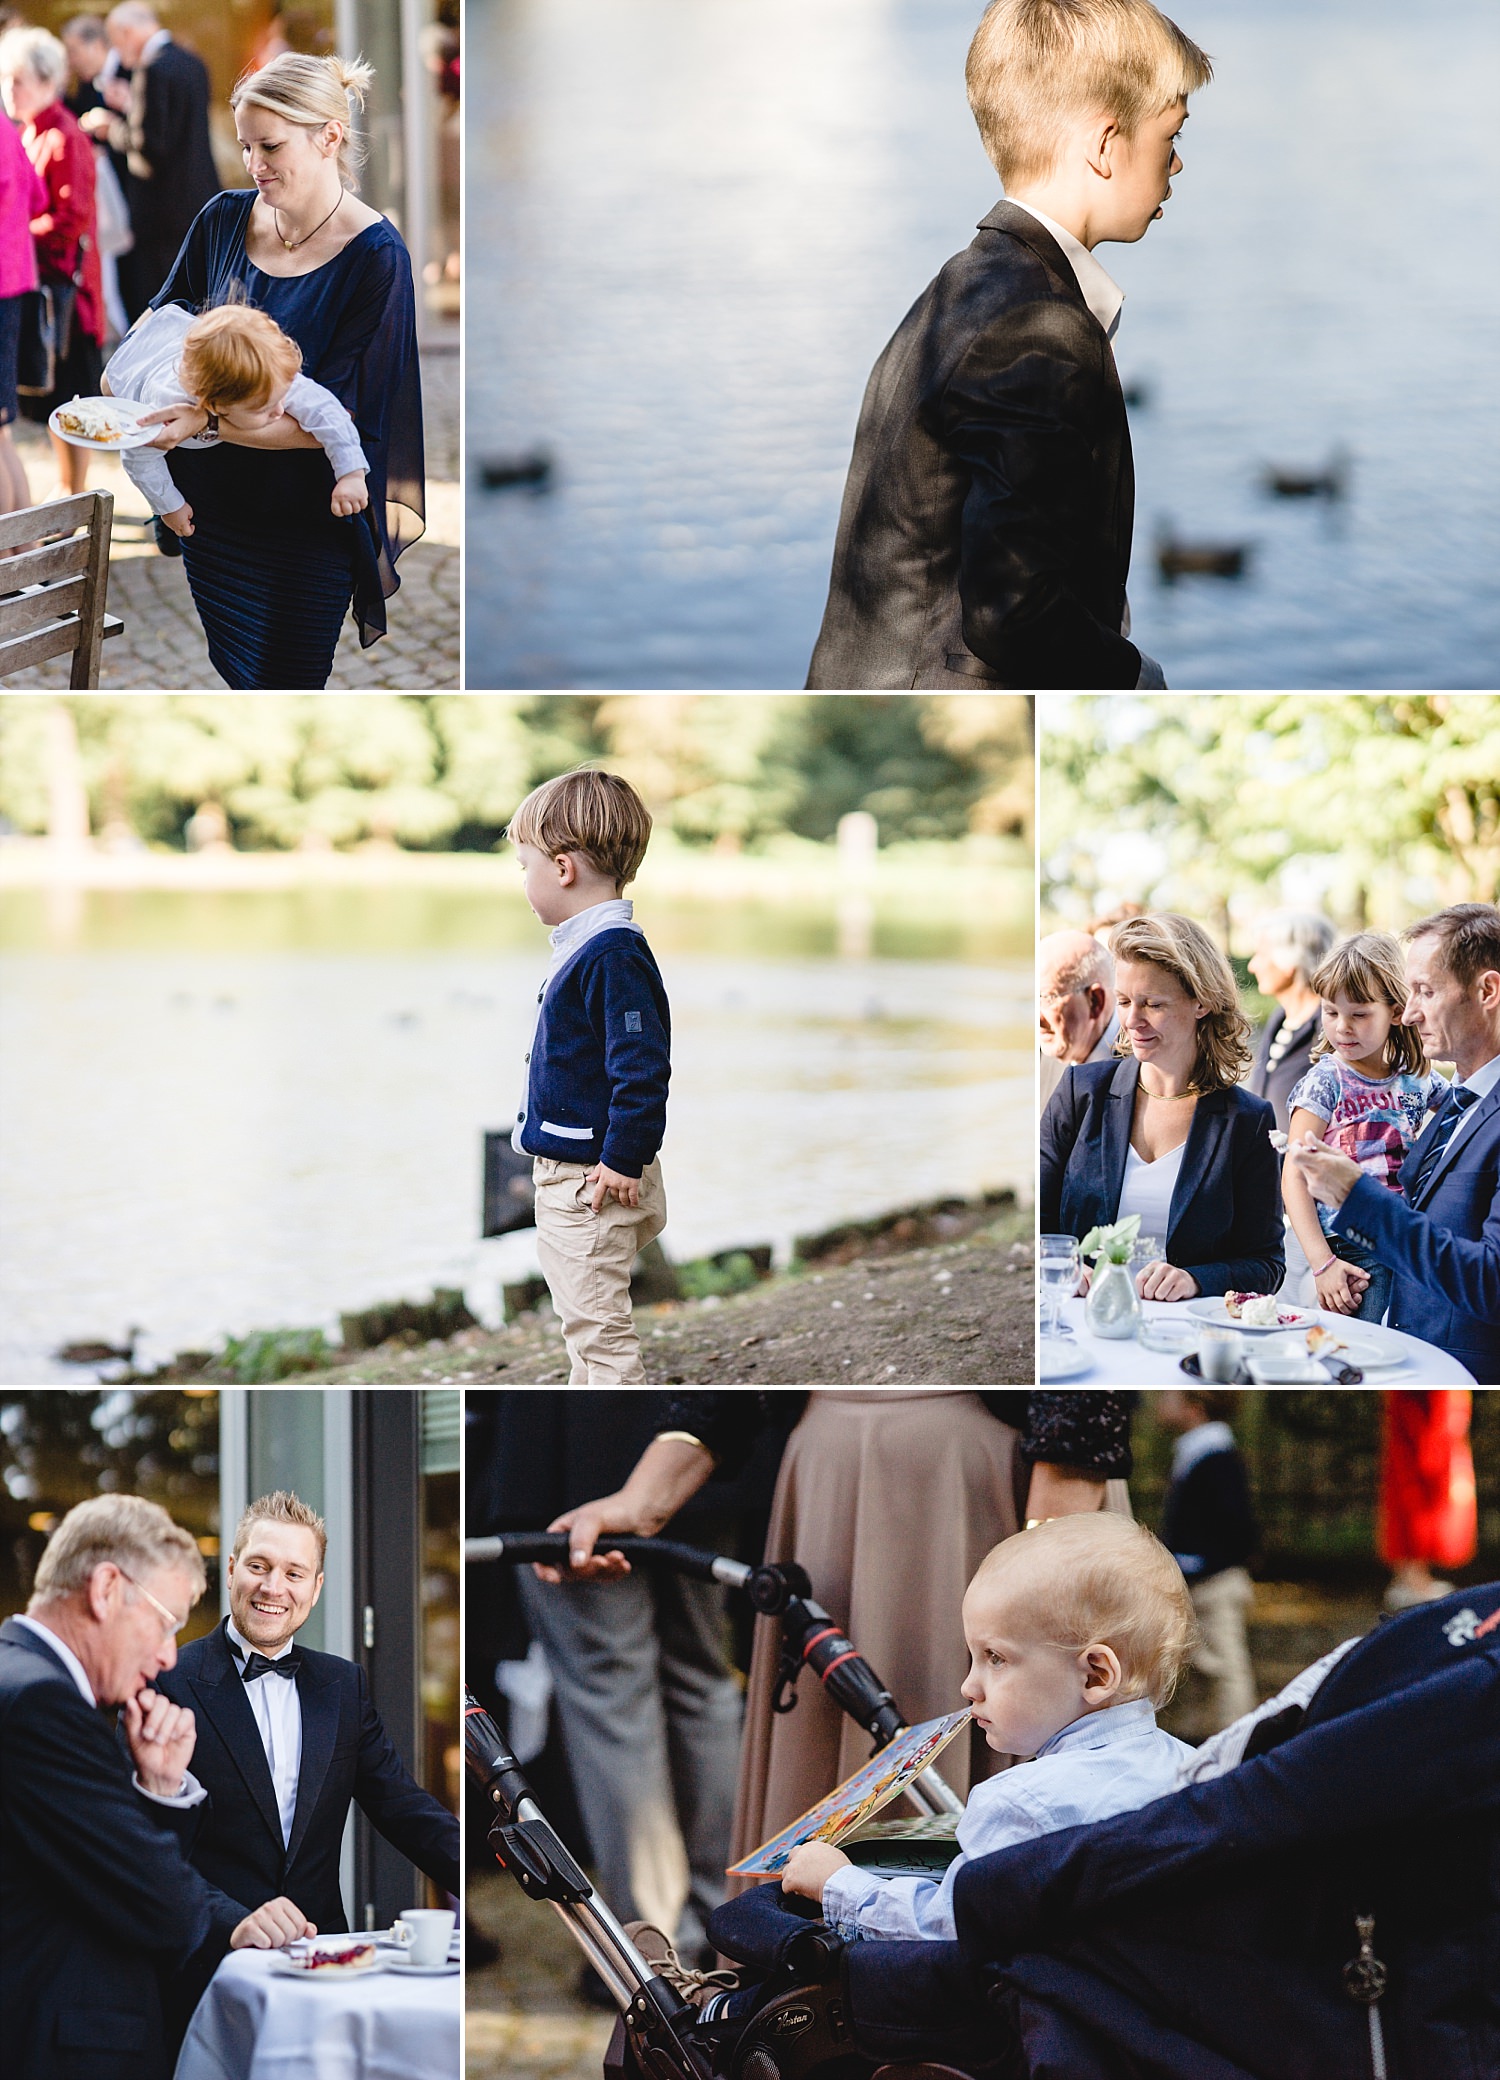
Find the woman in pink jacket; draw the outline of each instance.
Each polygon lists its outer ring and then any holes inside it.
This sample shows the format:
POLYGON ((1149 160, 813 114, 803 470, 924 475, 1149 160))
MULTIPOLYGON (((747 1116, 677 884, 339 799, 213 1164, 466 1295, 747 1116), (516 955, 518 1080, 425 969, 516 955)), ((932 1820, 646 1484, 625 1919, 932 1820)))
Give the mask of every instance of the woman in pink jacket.
POLYGON ((23 296, 38 285, 35 247, 29 221, 47 208, 47 194, 13 124, 0 114, 0 513, 17 510, 31 503, 24 467, 9 430, 18 415, 17 362, 23 296))

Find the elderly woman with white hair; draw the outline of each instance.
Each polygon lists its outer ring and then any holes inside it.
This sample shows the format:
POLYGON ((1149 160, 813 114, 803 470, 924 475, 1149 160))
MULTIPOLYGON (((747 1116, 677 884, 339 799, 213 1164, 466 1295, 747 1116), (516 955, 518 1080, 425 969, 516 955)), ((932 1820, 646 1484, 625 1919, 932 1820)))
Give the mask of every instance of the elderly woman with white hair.
POLYGON ((314 437, 283 414, 254 429, 216 423, 200 404, 158 411, 174 480, 192 512, 192 533, 181 541, 189 583, 215 668, 229 687, 316 690, 329 678, 341 627, 351 608, 364 647, 386 632, 385 599, 397 589, 396 559, 423 528, 423 435, 410 256, 394 226, 353 192, 360 148, 353 121, 374 76, 364 63, 285 52, 239 82, 230 99, 252 191, 223 192, 200 211, 153 309, 174 302, 196 312, 243 298, 270 316, 302 351, 302 372, 331 391, 352 415, 368 462, 369 506, 351 517, 331 515, 332 467, 314 437), (177 445, 208 430, 219 443, 202 449, 177 445))
POLYGON ((1272 1105, 1280 1132, 1288 1129, 1288 1097, 1311 1067, 1311 1049, 1320 1031, 1320 999, 1310 980, 1327 958, 1339 934, 1333 923, 1320 913, 1281 908, 1261 918, 1248 968, 1263 993, 1275 999, 1278 1006, 1258 1032, 1254 1060, 1245 1081, 1246 1088, 1272 1105))
MULTIPOLYGON (((56 349, 50 389, 28 388, 20 397, 20 409, 27 417, 45 425, 53 408, 75 396, 99 393, 105 321, 100 264, 96 245, 94 161, 92 147, 62 98, 68 79, 68 63, 63 43, 44 29, 17 25, 0 36, 0 94, 7 114, 20 128, 21 143, 45 191, 45 206, 29 219, 40 282, 50 293, 56 321, 56 349)), ((64 442, 54 433, 51 437, 61 491, 75 493, 85 490, 89 453, 64 442)))

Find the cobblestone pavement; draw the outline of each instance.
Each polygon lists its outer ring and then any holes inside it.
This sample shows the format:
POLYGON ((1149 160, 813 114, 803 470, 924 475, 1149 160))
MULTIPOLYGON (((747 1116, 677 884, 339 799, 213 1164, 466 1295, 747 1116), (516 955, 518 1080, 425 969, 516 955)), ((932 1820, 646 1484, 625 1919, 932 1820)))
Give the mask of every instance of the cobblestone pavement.
MULTIPOLYGON (((427 458, 427 533, 400 561, 401 589, 389 605, 390 634, 363 652, 352 624, 346 622, 329 685, 335 689, 390 688, 413 690, 454 686, 458 684, 460 587, 458 448, 459 356, 455 348, 441 346, 423 356, 424 424, 427 458)), ((123 620, 123 631, 104 645, 100 689, 193 690, 218 687, 180 560, 161 557, 147 531, 128 524, 128 515, 142 513, 144 502, 127 480, 116 456, 95 458, 88 485, 115 493, 117 532, 111 555, 109 610, 123 620)), ((49 445, 44 430, 22 420, 15 429, 34 497, 45 498, 55 483, 49 445)), ((6 683, 12 687, 59 688, 68 685, 68 660, 59 659, 6 683)))

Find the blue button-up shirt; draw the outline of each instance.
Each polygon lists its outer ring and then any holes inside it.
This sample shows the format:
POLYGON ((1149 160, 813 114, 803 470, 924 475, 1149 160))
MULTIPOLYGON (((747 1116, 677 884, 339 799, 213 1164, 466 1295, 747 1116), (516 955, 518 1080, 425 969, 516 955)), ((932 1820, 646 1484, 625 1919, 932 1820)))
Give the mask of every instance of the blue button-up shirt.
POLYGON ((923 1877, 879 1878, 856 1866, 841 1867, 825 1884, 822 1896, 823 1917, 845 1938, 950 1939, 954 1937, 953 1893, 958 1871, 970 1860, 1053 1832, 1140 1808, 1178 1788, 1194 1750, 1157 1727, 1152 1703, 1142 1698, 1085 1715, 1055 1734, 1031 1762, 1019 1763, 973 1789, 956 1832, 960 1853, 939 1881, 923 1877))

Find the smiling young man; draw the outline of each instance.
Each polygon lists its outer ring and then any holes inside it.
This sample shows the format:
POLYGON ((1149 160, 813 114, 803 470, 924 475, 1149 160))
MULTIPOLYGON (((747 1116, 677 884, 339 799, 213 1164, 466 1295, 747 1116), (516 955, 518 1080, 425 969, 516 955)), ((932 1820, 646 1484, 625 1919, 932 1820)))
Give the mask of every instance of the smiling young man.
POLYGON ((913 307, 875 366, 864 398, 838 531, 829 597, 807 684, 815 688, 1128 688, 1165 684, 1160 669, 1128 640, 1126 589, 1133 521, 1133 470, 1125 408, 1111 348, 1124 297, 1093 253, 1103 241, 1138 242, 1169 198, 1188 95, 1211 78, 1209 58, 1147 0, 993 0, 974 37, 966 67, 970 105, 1007 197, 982 220, 974 243, 948 263, 913 307))
POLYGON ((196 1774, 210 1794, 213 1809, 192 1851, 193 1862, 215 1891, 213 1931, 177 1992, 183 2020, 242 1916, 259 1908, 273 1942, 349 1927, 339 1884, 340 1849, 350 1805, 356 1802, 380 1833, 449 1894, 459 1891, 458 1820, 413 1779, 380 1722, 359 1665, 294 1644, 322 1593, 326 1532, 321 1518, 294 1495, 280 1491, 253 1501, 240 1520, 226 1574, 230 1614, 214 1632, 188 1646, 160 1687, 197 1716, 196 1774))

